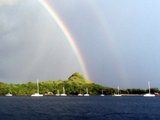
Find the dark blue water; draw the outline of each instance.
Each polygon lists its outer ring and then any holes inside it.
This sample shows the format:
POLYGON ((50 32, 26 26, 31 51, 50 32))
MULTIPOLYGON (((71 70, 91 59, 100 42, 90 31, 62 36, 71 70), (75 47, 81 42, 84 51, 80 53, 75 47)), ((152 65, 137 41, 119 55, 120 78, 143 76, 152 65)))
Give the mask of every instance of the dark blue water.
POLYGON ((37 97, 0 97, 0 120, 87 120, 85 119, 94 120, 160 120, 160 97, 149 98, 139 97, 114 97, 108 96, 102 97, 96 96, 98 97, 37 97))

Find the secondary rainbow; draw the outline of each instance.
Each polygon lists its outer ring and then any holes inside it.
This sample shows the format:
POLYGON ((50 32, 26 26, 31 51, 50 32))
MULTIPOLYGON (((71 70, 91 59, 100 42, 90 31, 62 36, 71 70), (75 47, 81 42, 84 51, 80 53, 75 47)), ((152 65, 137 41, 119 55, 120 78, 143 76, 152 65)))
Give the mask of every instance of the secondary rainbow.
POLYGON ((46 10, 54 21, 56 21, 56 22, 60 28, 62 30, 68 41, 76 56, 80 64, 82 70, 87 80, 88 78, 89 80, 89 76, 86 65, 81 54, 79 49, 73 37, 63 22, 54 9, 48 2, 48 0, 39 0, 41 4, 46 10))

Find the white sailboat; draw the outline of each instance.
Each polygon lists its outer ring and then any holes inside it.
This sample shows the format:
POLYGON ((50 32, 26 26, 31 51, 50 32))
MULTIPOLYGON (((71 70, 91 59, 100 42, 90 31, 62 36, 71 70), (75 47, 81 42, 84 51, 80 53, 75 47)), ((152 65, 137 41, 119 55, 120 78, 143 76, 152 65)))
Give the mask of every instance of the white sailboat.
POLYGON ((31 96, 37 97, 42 96, 43 96, 43 94, 39 94, 39 80, 37 80, 37 93, 32 94, 31 96))
POLYGON ((56 96, 60 96, 59 91, 58 89, 57 92, 56 96))
POLYGON ((10 93, 8 93, 4 96, 14 96, 10 93))
POLYGON ((67 96, 67 94, 65 94, 65 88, 63 86, 63 94, 62 92, 61 96, 67 96))
POLYGON ((83 95, 85 96, 90 96, 88 93, 88 88, 86 88, 86 94, 83 95))
POLYGON ((103 89, 102 91, 102 94, 99 96, 105 96, 103 93, 103 89))
POLYGON ((83 96, 83 94, 81 94, 81 89, 80 92, 78 95, 79 96, 83 96))
POLYGON ((144 94, 144 97, 155 97, 155 94, 151 94, 150 91, 150 82, 148 81, 149 93, 144 94))
POLYGON ((4 95, 7 96, 14 96, 11 94, 11 90, 9 88, 9 92, 6 94, 4 95))
POLYGON ((119 85, 117 88, 117 91, 118 89, 117 94, 114 94, 114 96, 121 96, 123 95, 119 94, 119 85))

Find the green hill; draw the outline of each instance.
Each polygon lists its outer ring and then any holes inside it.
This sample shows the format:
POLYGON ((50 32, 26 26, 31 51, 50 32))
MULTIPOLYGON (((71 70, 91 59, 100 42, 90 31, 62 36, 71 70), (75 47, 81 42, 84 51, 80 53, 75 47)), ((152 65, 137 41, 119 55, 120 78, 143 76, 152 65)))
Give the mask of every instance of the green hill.
MULTIPOLYGON (((86 88, 90 89, 89 90, 89 94, 93 95, 97 95, 101 94, 102 89, 103 90, 105 94, 112 94, 115 92, 113 88, 107 88, 107 87, 96 84, 89 80, 87 80, 79 73, 77 72, 73 74, 67 79, 69 80, 51 80, 47 81, 39 82, 40 92, 42 94, 49 95, 53 95, 57 93, 57 90, 59 90, 61 94, 62 92, 62 88, 65 87, 66 93, 66 94, 71 95, 76 95, 81 92, 82 93, 86 93, 86 88)), ((10 92, 11 93, 14 95, 30 95, 36 92, 36 83, 30 82, 29 82, 25 84, 10 84, 0 83, 0 95, 4 95, 10 92)))

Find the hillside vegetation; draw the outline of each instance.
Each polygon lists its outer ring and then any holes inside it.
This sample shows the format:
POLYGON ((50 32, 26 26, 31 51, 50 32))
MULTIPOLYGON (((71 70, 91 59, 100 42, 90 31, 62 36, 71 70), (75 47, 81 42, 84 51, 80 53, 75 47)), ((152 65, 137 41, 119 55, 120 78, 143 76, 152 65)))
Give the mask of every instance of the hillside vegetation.
MULTIPOLYGON (((81 92, 82 94, 85 93, 86 93, 86 88, 88 88, 89 92, 89 94, 93 95, 97 95, 101 94, 102 90, 103 90, 105 94, 112 94, 115 92, 113 88, 110 88, 96 84, 89 80, 85 80, 85 78, 79 73, 77 72, 73 74, 67 79, 69 80, 51 80, 47 81, 39 82, 39 90, 41 94, 48 95, 53 95, 57 93, 57 90, 59 90, 61 94, 62 92, 62 88, 65 87, 66 94, 71 95, 76 95, 81 92)), ((8 93, 12 93, 14 95, 30 95, 36 92, 37 88, 36 83, 30 82, 29 82, 25 84, 12 84, 0 83, 0 95, 4 95, 8 93)))

